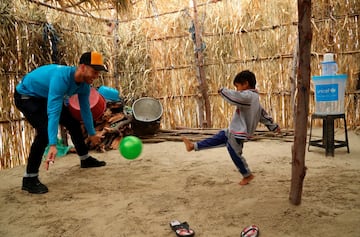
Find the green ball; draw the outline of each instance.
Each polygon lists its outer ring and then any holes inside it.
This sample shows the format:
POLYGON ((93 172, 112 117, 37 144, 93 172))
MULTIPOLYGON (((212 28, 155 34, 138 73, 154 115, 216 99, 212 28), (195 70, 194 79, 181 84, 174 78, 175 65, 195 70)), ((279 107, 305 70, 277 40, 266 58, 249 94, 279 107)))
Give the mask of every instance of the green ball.
POLYGON ((138 137, 134 136, 125 136, 121 141, 118 148, 122 156, 127 159, 131 160, 135 159, 141 154, 142 150, 142 142, 138 137))

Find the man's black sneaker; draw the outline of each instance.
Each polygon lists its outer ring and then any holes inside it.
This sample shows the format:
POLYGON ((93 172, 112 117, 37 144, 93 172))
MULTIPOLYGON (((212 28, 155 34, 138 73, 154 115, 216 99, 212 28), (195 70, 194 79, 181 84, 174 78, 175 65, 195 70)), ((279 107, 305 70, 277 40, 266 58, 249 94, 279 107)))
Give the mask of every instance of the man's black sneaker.
POLYGON ((105 161, 100 161, 90 156, 86 159, 85 160, 81 160, 81 168, 86 168, 99 167, 107 165, 105 161))
POLYGON ((22 188, 22 190, 28 191, 29 193, 38 194, 48 193, 48 188, 43 184, 39 181, 38 176, 34 177, 23 177, 22 188))

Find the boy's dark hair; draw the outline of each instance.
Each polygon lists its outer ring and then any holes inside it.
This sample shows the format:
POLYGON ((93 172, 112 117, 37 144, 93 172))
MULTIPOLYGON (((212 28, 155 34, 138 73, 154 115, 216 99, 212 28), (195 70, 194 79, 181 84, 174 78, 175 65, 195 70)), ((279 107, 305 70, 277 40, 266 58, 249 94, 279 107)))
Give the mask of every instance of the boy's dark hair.
POLYGON ((243 70, 245 71, 242 71, 235 76, 233 83, 235 86, 235 82, 236 83, 244 84, 247 81, 251 89, 255 89, 256 85, 256 78, 254 73, 248 70, 243 70))

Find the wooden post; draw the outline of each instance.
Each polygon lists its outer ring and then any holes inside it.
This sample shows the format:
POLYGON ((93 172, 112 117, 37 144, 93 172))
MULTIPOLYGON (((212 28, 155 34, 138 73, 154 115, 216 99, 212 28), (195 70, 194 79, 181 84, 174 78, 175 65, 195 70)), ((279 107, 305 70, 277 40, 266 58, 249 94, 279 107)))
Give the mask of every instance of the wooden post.
POLYGON ((210 127, 212 126, 211 117, 211 111, 210 102, 208 94, 208 86, 206 81, 206 77, 204 67, 204 58, 202 46, 203 44, 199 26, 196 0, 193 0, 193 6, 194 14, 193 21, 194 19, 195 37, 195 60, 197 67, 197 76, 199 84, 199 90, 201 94, 201 98, 199 98, 198 102, 199 110, 199 114, 200 126, 203 128, 210 127), (203 108, 205 105, 205 112, 206 118, 204 121, 204 112, 203 108))
POLYGON ((294 119, 295 127, 294 143, 292 149, 292 174, 290 194, 289 198, 292 204, 299 205, 301 202, 303 183, 306 173, 305 156, 307 133, 307 126, 309 106, 310 77, 311 71, 310 65, 311 57, 311 43, 312 39, 311 20, 311 0, 298 0, 298 11, 299 57, 299 66, 297 80, 296 115, 294 119))
POLYGON ((114 46, 114 55, 115 53, 114 60, 114 69, 113 67, 114 72, 115 86, 120 92, 120 83, 119 68, 119 64, 118 66, 119 60, 119 51, 118 47, 119 43, 119 33, 118 35, 119 27, 118 14, 119 14, 118 10, 118 6, 117 5, 116 12, 116 18, 112 24, 114 24, 113 27, 113 32, 114 38, 113 42, 114 46))

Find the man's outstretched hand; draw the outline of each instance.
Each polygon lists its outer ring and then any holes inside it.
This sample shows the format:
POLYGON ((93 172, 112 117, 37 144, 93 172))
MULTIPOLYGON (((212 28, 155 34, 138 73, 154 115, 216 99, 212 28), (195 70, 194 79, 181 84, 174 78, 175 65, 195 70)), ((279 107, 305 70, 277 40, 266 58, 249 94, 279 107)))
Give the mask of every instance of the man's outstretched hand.
POLYGON ((56 145, 51 145, 49 149, 48 156, 47 154, 47 159, 45 161, 45 169, 48 170, 50 165, 51 163, 52 165, 55 161, 55 158, 57 154, 57 150, 56 145))

